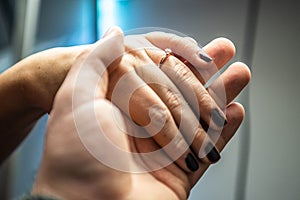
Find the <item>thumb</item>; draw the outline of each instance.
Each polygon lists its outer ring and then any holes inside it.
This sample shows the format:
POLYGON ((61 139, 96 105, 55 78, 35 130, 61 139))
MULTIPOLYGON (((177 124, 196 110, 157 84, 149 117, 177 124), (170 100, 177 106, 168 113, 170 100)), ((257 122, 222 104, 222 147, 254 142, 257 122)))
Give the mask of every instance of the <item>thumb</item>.
POLYGON ((75 73, 70 74, 70 78, 73 83, 74 88, 72 89, 73 93, 73 106, 76 106, 76 104, 82 104, 86 102, 92 101, 99 98, 105 98, 107 92, 108 82, 108 77, 107 70, 108 66, 122 55, 124 51, 124 38, 123 33, 121 29, 117 27, 112 27, 106 34, 103 38, 94 44, 93 45, 92 49, 79 63, 74 66, 75 73))

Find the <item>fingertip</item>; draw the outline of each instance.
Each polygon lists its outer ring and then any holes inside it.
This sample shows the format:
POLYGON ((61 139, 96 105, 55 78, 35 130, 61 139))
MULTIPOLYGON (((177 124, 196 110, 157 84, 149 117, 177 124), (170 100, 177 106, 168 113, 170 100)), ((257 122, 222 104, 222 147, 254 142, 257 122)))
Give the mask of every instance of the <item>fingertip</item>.
POLYGON ((111 27, 106 31, 102 37, 103 38, 104 38, 111 35, 116 35, 114 36, 118 35, 123 36, 124 34, 121 28, 117 26, 113 26, 111 27))
POLYGON ((241 103, 235 102, 233 102, 227 106, 226 111, 226 115, 230 125, 231 124, 235 123, 234 124, 238 122, 239 125, 243 120, 245 115, 245 111, 244 107, 241 103))
POLYGON ((190 172, 194 172, 198 170, 199 169, 199 165, 197 160, 196 158, 193 154, 193 153, 190 152, 190 154, 189 152, 185 158, 185 162, 187 167, 190 171, 190 172))
POLYGON ((240 126, 243 120, 245 115, 245 111, 243 106, 240 103, 234 102, 230 104, 229 104, 226 109, 226 114, 228 121, 228 123, 224 128, 221 134, 221 136, 216 145, 221 152, 223 149, 235 134, 238 129, 240 126))
MULTIPOLYGON (((103 43, 106 43, 108 40, 110 44, 111 43, 122 44, 123 47, 124 41, 124 34, 121 28, 117 26, 112 26, 106 31, 100 40, 96 41, 93 45, 96 50, 99 46, 103 46, 103 43)), ((107 50, 109 51, 110 49, 108 48, 107 50)), ((115 45, 118 46, 120 45, 115 45)), ((112 45, 111 47, 113 47, 112 45)))
POLYGON ((216 40, 218 41, 226 47, 227 47, 228 50, 231 50, 229 51, 230 55, 234 56, 236 53, 236 48, 234 43, 229 39, 224 37, 220 37, 220 38, 216 40))
POLYGON ((122 36, 123 38, 124 36, 124 34, 121 28, 117 26, 112 27, 113 29, 113 34, 122 36))
POLYGON ((250 81, 251 79, 251 73, 250 68, 244 63, 240 62, 236 62, 232 64, 228 69, 230 68, 230 70, 229 70, 233 77, 237 77, 236 78, 235 80, 239 80, 239 82, 244 84, 245 87, 250 81))
POLYGON ((218 162, 221 158, 219 151, 217 150, 215 146, 213 146, 210 142, 210 144, 206 146, 206 152, 207 150, 206 154, 207 154, 206 156, 210 163, 213 164, 218 162))
POLYGON ((234 44, 230 39, 224 37, 220 37, 215 39, 210 43, 214 43, 214 44, 219 46, 219 48, 224 50, 224 51, 226 50, 227 55, 231 56, 232 57, 234 56, 236 52, 236 48, 234 44))
POLYGON ((251 70, 245 63, 240 62, 236 62, 235 64, 240 66, 241 69, 244 75, 245 81, 247 81, 247 83, 249 83, 252 77, 251 70))
POLYGON ((101 39, 94 44, 94 49, 93 49, 90 57, 89 57, 91 62, 93 62, 97 60, 97 59, 101 60, 106 68, 116 60, 123 54, 124 50, 124 36, 123 32, 120 27, 114 26, 113 26, 106 32, 102 39, 101 39))
POLYGON ((212 57, 216 65, 220 68, 223 66, 235 55, 236 51, 235 45, 234 45, 232 41, 226 38, 221 37, 213 40, 203 48, 206 53, 211 57, 212 57))

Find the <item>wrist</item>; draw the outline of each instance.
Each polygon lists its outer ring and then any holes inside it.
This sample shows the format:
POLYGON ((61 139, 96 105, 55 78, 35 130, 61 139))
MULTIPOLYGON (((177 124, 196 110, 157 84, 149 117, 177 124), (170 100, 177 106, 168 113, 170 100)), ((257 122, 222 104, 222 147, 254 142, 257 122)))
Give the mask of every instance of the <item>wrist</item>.
POLYGON ((68 47, 56 48, 50 49, 33 55, 27 58, 23 62, 22 79, 22 91, 29 105, 39 108, 46 112, 51 112, 53 102, 56 94, 63 82, 66 76, 73 64, 76 58, 84 51, 89 48, 89 44, 85 46, 68 47))

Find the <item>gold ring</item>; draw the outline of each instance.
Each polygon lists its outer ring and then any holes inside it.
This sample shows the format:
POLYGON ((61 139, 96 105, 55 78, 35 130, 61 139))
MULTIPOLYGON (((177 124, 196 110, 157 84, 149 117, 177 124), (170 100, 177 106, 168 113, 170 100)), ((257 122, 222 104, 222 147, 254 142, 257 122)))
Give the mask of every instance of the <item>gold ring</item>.
POLYGON ((163 51, 165 51, 165 54, 161 59, 158 65, 159 67, 160 69, 162 65, 165 61, 166 61, 169 56, 174 55, 171 49, 167 48, 163 51))

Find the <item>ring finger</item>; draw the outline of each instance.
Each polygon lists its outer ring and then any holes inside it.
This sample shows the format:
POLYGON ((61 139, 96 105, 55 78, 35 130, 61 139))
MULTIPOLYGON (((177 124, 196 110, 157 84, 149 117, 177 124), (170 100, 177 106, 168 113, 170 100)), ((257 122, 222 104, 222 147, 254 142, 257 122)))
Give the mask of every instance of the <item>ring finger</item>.
MULTIPOLYGON (((223 112, 218 108, 203 86, 201 84, 188 68, 176 58, 172 56, 164 57, 163 56, 164 62, 161 66, 161 70, 165 73, 160 72, 157 66, 136 68, 137 73, 145 82, 149 82, 149 79, 154 82, 160 84, 151 84, 149 85, 158 95, 170 110, 177 124, 184 135, 185 138, 192 148, 204 162, 215 162, 220 159, 218 152, 214 147, 213 143, 203 129, 199 122, 200 121, 198 117, 201 111, 201 116, 208 121, 207 123, 212 125, 217 130, 221 130, 224 124, 225 120, 223 112), (201 110, 197 112, 196 116, 190 106, 195 107, 195 111, 199 106, 201 110), (167 78, 162 79, 157 75, 161 73, 167 75, 167 78), (189 76, 194 80, 194 84, 190 84, 189 80, 185 80, 189 76), (182 73, 182 69, 187 71, 187 73, 182 73), (186 74, 186 76, 181 76, 181 74, 186 74), (201 90, 197 88, 201 86, 201 90), (145 76, 151 74, 153 75, 145 76), (170 65, 172 66, 165 66, 170 65)), ((163 51, 152 48, 148 49, 145 49, 150 58, 157 54, 161 55, 163 51)))

